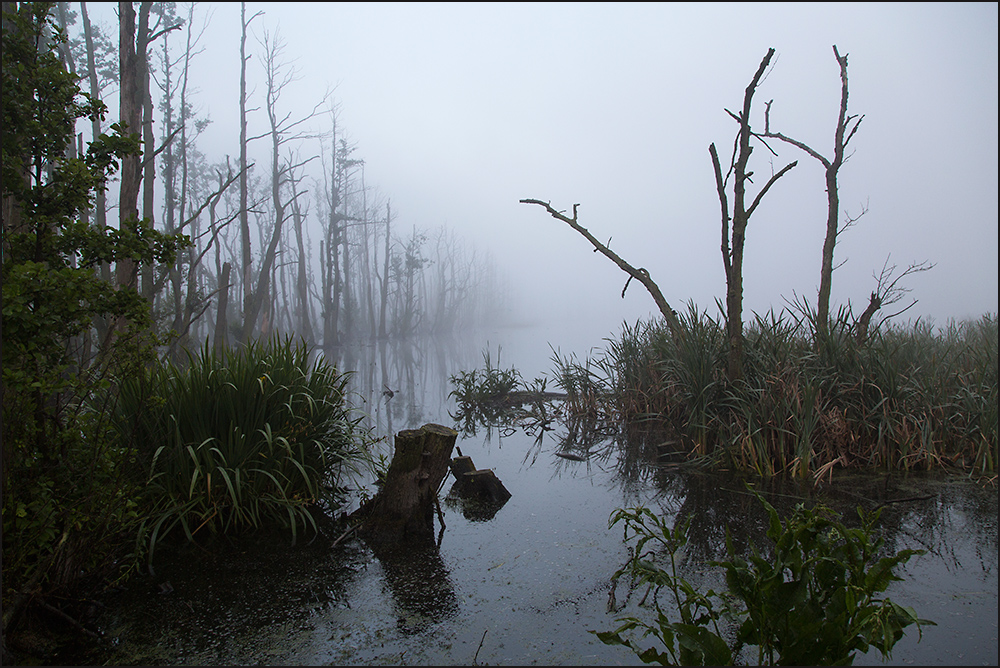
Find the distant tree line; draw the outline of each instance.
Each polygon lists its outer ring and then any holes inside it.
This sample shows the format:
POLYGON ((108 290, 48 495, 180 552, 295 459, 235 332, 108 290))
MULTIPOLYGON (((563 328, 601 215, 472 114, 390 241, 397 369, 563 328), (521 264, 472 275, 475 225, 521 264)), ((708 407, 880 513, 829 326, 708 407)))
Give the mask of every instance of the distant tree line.
MULTIPOLYGON (((510 295, 491 257, 444 227, 429 228, 400 218, 389 197, 365 181, 365 162, 338 122, 339 106, 328 91, 309 109, 291 110, 284 100, 296 75, 279 30, 263 26, 262 12, 249 16, 241 3, 239 55, 239 138, 234 135, 232 155, 215 161, 199 147, 211 119, 201 112, 192 81, 197 68, 209 66, 199 59, 209 25, 194 3, 120 2, 118 27, 93 22, 86 3, 57 2, 52 9, 55 22, 70 37, 58 52, 66 67, 94 99, 108 99, 118 90, 118 117, 125 131, 138 134, 143 154, 123 158, 117 200, 102 193, 84 216, 98 225, 138 218, 144 227, 188 236, 192 243, 171 263, 106 262, 94 270, 114 286, 134 285, 152 306, 158 333, 168 335, 165 345, 170 357, 210 340, 216 348, 288 332, 328 349, 355 339, 449 332, 484 324, 501 311, 510 295)), ((81 151, 85 137, 97 137, 110 126, 108 120, 93 120, 66 150, 81 151)), ((100 342, 114 325, 97 318, 92 332, 100 342)))

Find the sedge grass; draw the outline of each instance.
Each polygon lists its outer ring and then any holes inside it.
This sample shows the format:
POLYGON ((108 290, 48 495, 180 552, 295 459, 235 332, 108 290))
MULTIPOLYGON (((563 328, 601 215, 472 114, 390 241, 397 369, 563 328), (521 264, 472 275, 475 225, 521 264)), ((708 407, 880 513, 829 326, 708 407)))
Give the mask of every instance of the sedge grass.
POLYGON ((685 336, 674 338, 660 320, 624 324, 620 333, 595 360, 555 359, 557 381, 569 394, 578 410, 602 411, 625 423, 658 418, 684 436, 688 452, 706 461, 726 461, 728 465, 768 476, 783 472, 802 477, 829 474, 835 466, 913 470, 955 465, 983 474, 995 474, 997 458, 997 315, 935 329, 927 322, 876 326, 862 342, 854 333, 848 310, 841 309, 820 346, 815 345, 814 313, 785 311, 756 316, 746 324, 744 377, 732 384, 725 377, 725 325, 689 304, 687 313, 678 316, 685 336))
POLYGON ((189 354, 186 368, 165 362, 123 382, 120 392, 116 425, 121 439, 135 446, 147 477, 146 498, 150 513, 142 537, 148 540, 150 561, 157 542, 178 527, 190 541, 202 533, 235 532, 273 522, 291 529, 293 542, 302 528, 316 528, 313 509, 334 508, 343 500, 341 477, 351 470, 360 470, 369 457, 357 433, 358 422, 344 398, 347 377, 320 358, 311 363, 306 345, 275 339, 217 352, 206 345, 198 355, 189 354))

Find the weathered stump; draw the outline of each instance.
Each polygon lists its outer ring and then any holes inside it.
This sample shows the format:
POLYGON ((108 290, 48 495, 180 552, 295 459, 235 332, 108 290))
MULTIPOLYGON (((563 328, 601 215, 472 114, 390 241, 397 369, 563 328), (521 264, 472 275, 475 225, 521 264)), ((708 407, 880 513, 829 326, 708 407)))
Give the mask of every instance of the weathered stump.
POLYGON ((458 437, 455 430, 436 424, 426 424, 419 429, 398 431, 394 440, 394 455, 386 474, 385 482, 375 497, 352 514, 351 521, 361 521, 359 531, 367 540, 385 544, 395 543, 412 538, 434 538, 433 518, 437 502, 437 491, 448 473, 452 450, 458 437))
POLYGON ((457 480, 448 495, 462 500, 463 513, 468 519, 483 521, 491 519, 502 506, 511 498, 511 494, 491 469, 477 469, 470 456, 459 456, 451 460, 451 470, 457 480))
POLYGON ((451 460, 451 470, 457 480, 453 490, 459 496, 501 505, 511 498, 511 494, 491 469, 477 470, 470 456, 460 456, 451 460))

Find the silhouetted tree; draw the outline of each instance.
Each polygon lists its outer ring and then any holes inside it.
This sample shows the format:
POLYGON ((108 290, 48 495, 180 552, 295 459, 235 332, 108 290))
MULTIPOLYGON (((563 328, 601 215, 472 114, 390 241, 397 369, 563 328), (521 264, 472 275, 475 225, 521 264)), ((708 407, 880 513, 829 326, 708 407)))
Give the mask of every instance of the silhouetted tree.
POLYGON ((722 218, 722 253, 727 285, 726 304, 726 316, 728 348, 727 375, 731 383, 742 377, 743 338, 742 306, 743 300, 743 258, 746 230, 750 217, 768 190, 782 175, 795 166, 798 162, 792 162, 773 175, 759 192, 748 208, 745 203, 747 181, 751 182, 753 172, 748 170, 748 164, 753 148, 750 144, 750 137, 754 136, 750 124, 750 114, 753 95, 774 53, 771 47, 761 62, 751 82, 746 88, 742 109, 739 115, 727 110, 728 114, 738 122, 739 128, 729 171, 723 176, 715 143, 710 144, 709 150, 714 168, 722 218), (733 208, 730 214, 726 191, 729 176, 733 176, 733 208))
POLYGON ((838 173, 845 160, 846 147, 858 129, 864 116, 851 116, 847 114, 849 93, 847 70, 847 54, 841 56, 834 44, 833 51, 840 69, 841 87, 841 103, 834 138, 833 158, 829 159, 801 141, 786 136, 779 132, 772 132, 770 128, 770 112, 773 99, 766 104, 765 129, 761 136, 776 138, 799 148, 819 161, 825 169, 825 181, 828 203, 828 214, 822 254, 821 273, 816 316, 817 342, 825 341, 829 331, 829 308, 831 292, 834 253, 838 234, 856 221, 860 216, 846 219, 844 227, 840 227, 838 173))

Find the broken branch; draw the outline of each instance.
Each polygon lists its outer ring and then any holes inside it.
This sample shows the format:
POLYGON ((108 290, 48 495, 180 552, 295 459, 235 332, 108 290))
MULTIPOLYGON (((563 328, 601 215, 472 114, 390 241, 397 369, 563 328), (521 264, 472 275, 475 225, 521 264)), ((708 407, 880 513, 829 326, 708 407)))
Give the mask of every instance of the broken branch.
POLYGON ((672 335, 680 337, 682 332, 676 314, 666 301, 659 288, 645 269, 634 267, 608 248, 596 238, 585 228, 578 223, 577 214, 578 203, 573 205, 573 214, 572 218, 553 208, 550 203, 535 199, 521 199, 519 203, 535 204, 543 207, 553 217, 564 222, 583 236, 593 245, 595 252, 599 252, 608 258, 632 278, 638 281, 647 289, 666 321, 672 335))

